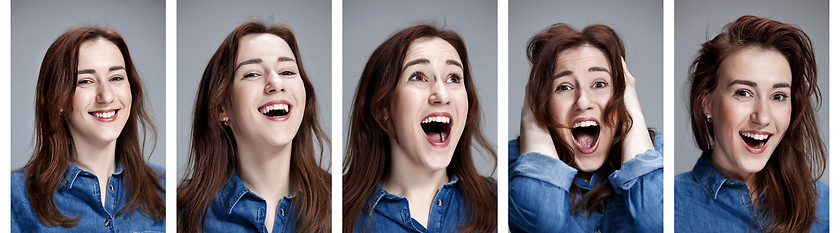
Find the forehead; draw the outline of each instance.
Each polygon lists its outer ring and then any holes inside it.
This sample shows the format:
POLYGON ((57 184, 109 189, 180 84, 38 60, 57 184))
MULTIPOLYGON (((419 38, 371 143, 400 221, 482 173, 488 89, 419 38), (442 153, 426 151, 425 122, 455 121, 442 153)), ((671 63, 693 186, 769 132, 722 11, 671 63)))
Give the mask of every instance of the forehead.
POLYGON ((405 62, 416 59, 425 58, 431 60, 439 59, 444 60, 453 60, 461 62, 458 53, 454 47, 446 41, 438 37, 423 37, 414 40, 410 45, 406 54, 405 62))
POLYGON ((742 49, 732 54, 722 62, 720 69, 720 76, 724 84, 736 79, 753 81, 759 84, 791 83, 792 77, 790 66, 785 57, 778 51, 774 49, 768 49, 752 46, 742 49))
POLYGON ((605 68, 610 69, 609 64, 604 53, 600 50, 590 45, 586 44, 572 48, 566 49, 558 53, 556 63, 556 71, 573 69, 578 68, 588 69, 593 66, 599 66, 605 68))
POLYGON ((240 40, 239 45, 237 62, 238 62, 254 58, 283 56, 294 57, 294 55, 288 43, 280 37, 273 34, 265 33, 260 33, 258 34, 250 34, 243 36, 240 40))
POLYGON ((116 45, 110 41, 103 38, 99 38, 86 41, 80 44, 78 54, 78 66, 84 66, 100 64, 107 65, 120 65, 124 64, 122 53, 116 45))

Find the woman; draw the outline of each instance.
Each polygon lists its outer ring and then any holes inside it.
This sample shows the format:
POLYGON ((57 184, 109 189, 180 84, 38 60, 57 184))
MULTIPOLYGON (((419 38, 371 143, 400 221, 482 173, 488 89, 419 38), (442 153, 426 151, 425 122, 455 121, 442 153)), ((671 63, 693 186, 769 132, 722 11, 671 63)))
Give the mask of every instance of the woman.
POLYGON ((147 231, 164 231, 165 223, 164 189, 163 184, 164 168, 148 164, 143 159, 146 129, 155 130, 145 108, 142 83, 134 66, 126 43, 118 33, 107 28, 83 27, 69 30, 57 38, 48 49, 42 63, 36 88, 36 141, 33 155, 24 167, 11 174, 11 232, 32 232, 66 230, 77 232, 92 231, 116 231, 120 232, 147 231), (140 136, 144 141, 141 145, 140 136))
POLYGON ((819 134, 811 98, 820 100, 816 64, 810 39, 802 30, 788 24, 753 16, 744 16, 725 26, 723 32, 703 45, 692 65, 690 103, 692 129, 697 143, 703 152, 692 171, 675 176, 675 225, 678 232, 710 231, 775 232, 828 232, 828 187, 819 180, 825 168, 825 148, 819 134))
POLYGON ((317 164, 313 140, 317 140, 322 157, 324 145, 329 142, 319 123, 314 89, 305 72, 295 37, 289 28, 282 26, 268 26, 254 21, 239 26, 227 36, 210 60, 200 82, 195 104, 190 157, 190 175, 180 184, 178 192, 179 232, 330 232, 330 175, 317 164))
POLYGON ((429 25, 417 25, 399 31, 380 45, 372 54, 361 76, 352 107, 347 154, 344 161, 343 232, 496 232, 496 197, 495 182, 480 176, 475 169, 471 152, 473 140, 495 157, 490 145, 481 134, 479 105, 465 45, 461 37, 453 31, 439 29, 429 25))
POLYGON ((662 182, 663 166, 661 133, 648 131, 635 88, 635 79, 629 74, 623 60, 625 53, 622 41, 610 27, 603 25, 592 25, 579 32, 565 24, 558 23, 551 26, 531 38, 528 45, 528 55, 532 68, 527 86, 519 139, 509 141, 509 216, 511 231, 519 232, 662 232, 662 182))

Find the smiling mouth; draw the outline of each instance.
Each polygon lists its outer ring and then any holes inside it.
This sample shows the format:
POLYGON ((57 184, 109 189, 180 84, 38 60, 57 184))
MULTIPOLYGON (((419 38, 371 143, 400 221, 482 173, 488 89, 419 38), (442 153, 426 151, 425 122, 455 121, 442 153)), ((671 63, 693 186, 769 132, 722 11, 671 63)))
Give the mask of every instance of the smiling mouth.
POLYGON ((116 115, 119 110, 120 109, 114 109, 110 110, 105 110, 89 112, 88 113, 96 119, 105 121, 113 119, 116 115))
POLYGON ((421 121, 421 126, 428 140, 433 143, 443 143, 448 141, 450 135, 451 127, 451 117, 446 114, 431 114, 421 121))
POLYGON ((760 149, 764 147, 769 140, 769 139, 772 135, 773 134, 765 133, 756 133, 744 131, 740 131, 739 134, 744 143, 750 148, 755 149, 760 149))
POLYGON ((288 104, 283 104, 279 103, 277 104, 273 104, 265 105, 259 108, 258 111, 264 115, 271 118, 283 117, 287 116, 290 112, 291 106, 288 104))
POLYGON ((587 154, 593 153, 597 147, 599 141, 600 127, 597 121, 591 120, 586 120, 580 121, 574 123, 571 129, 572 135, 578 148, 582 153, 587 154))

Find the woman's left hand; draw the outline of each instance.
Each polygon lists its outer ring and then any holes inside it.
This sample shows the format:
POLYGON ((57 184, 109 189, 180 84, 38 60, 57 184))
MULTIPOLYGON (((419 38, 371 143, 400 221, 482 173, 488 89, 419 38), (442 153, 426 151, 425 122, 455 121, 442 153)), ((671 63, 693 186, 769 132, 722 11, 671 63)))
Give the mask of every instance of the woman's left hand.
POLYGON ((647 126, 643 115, 641 106, 636 91, 636 81, 627 68, 626 63, 622 58, 622 63, 625 79, 624 101, 625 107, 632 119, 632 126, 627 136, 622 144, 622 162, 626 161, 633 158, 638 154, 640 154, 650 149, 654 149, 653 144, 648 133, 647 126))

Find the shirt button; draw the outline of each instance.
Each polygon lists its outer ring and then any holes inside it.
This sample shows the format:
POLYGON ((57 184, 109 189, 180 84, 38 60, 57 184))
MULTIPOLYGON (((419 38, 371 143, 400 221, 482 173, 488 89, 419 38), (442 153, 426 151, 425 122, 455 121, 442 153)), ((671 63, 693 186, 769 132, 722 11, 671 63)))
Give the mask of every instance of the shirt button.
POLYGON ((106 219, 104 223, 104 224, 106 227, 110 226, 111 222, 111 220, 110 219, 106 219))
POLYGON ((114 186, 113 185, 109 185, 109 188, 112 192, 114 190, 114 186))
POLYGON ((285 212, 284 209, 279 209, 281 210, 280 213, 281 211, 281 216, 285 216, 285 212))
POLYGON ((443 205, 441 204, 443 204, 441 199, 438 199, 437 202, 437 204, 439 207, 443 205))
POLYGON ((600 233, 602 232, 598 229, 597 229, 593 232, 596 233, 600 233))

